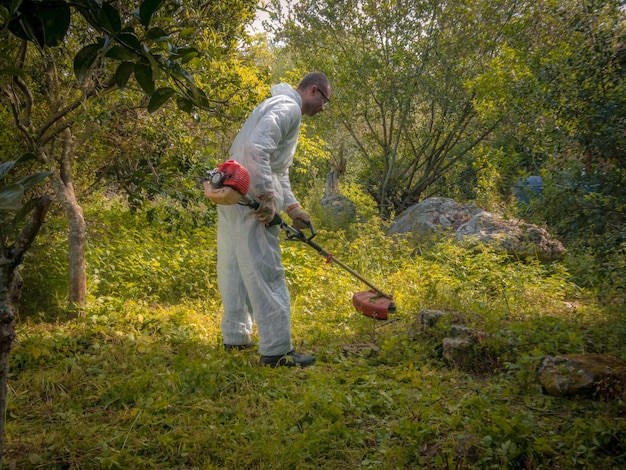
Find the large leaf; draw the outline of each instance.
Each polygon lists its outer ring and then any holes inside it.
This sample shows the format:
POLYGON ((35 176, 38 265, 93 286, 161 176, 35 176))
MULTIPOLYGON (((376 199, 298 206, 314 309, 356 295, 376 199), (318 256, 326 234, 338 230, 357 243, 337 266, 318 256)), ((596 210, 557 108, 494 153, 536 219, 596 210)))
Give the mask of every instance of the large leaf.
POLYGON ((19 6, 17 12, 14 16, 9 25, 9 30, 18 37, 28 40, 36 44, 41 48, 45 46, 56 46, 63 41, 69 29, 71 12, 70 7, 66 2, 58 1, 38 2, 31 0, 24 0, 19 6))
POLYGON ((121 31, 122 27, 121 19, 118 10, 108 3, 103 3, 102 8, 96 17, 97 20, 107 32, 112 33, 116 33, 121 31))
POLYGON ((19 157, 18 159, 11 161, 6 162, 0 165, 0 181, 4 176, 5 174, 13 168, 16 164, 31 160, 36 159, 36 157, 33 153, 27 152, 19 157))
POLYGON ((9 30, 18 37, 35 43, 38 47, 43 48, 45 44, 45 36, 42 23, 40 18, 32 13, 28 14, 21 12, 9 23, 9 30))
POLYGON ((28 215, 35 207, 37 203, 39 198, 31 198, 24 204, 18 209, 13 220, 13 226, 15 227, 25 220, 28 215))
POLYGON ((171 88, 167 87, 163 87, 156 90, 152 95, 148 105, 148 111, 151 113, 155 111, 161 107, 176 91, 171 88))
POLYGON ((125 48, 121 46, 113 46, 106 52, 105 57, 113 59, 123 61, 132 60, 136 57, 132 52, 125 48))
POLYGON ((186 98, 181 96, 176 99, 176 102, 179 109, 187 113, 191 113, 193 109, 194 105, 194 103, 190 100, 186 98))
POLYGON ((150 65, 142 64, 134 64, 134 70, 135 78, 143 90, 150 96, 154 93, 155 85, 153 79, 152 72, 152 68, 150 65))
POLYGON ((19 210, 22 204, 22 200, 24 195, 24 188, 21 184, 15 183, 8 186, 2 187, 0 189, 0 210, 19 210))
POLYGON ((159 27, 154 27, 149 30, 148 29, 147 36, 151 39, 157 41, 163 38, 167 38, 169 35, 166 31, 159 27))
POLYGON ((64 39, 69 29, 71 12, 68 4, 56 4, 58 5, 46 6, 41 7, 38 15, 40 19, 44 35, 44 42, 46 46, 53 47, 59 45, 64 39))
POLYGON ((142 51, 141 43, 137 37, 133 32, 125 31, 118 34, 117 37, 120 42, 134 50, 138 52, 142 51))
POLYGON ((163 0, 146 0, 139 6, 139 18, 142 24, 147 28, 152 18, 154 14, 161 4, 163 0))
POLYGON ((45 172, 42 172, 30 175, 18 181, 17 184, 21 184, 24 189, 24 194, 28 191, 33 187, 47 178, 51 174, 50 170, 45 172))
POLYGON ((74 58, 74 69, 75 75, 79 83, 83 83, 86 78, 91 67, 95 61, 101 48, 101 44, 90 44, 81 49, 74 58))
POLYGON ((122 62, 116 70, 115 74, 115 78, 116 84, 119 89, 124 89, 128 80, 133 72, 135 68, 135 64, 131 62, 122 62))

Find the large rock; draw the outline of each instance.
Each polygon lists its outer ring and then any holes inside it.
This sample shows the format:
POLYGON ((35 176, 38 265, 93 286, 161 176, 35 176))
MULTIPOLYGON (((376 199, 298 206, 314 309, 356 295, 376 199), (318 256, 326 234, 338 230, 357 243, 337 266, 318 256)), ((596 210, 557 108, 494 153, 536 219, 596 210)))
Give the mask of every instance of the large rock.
POLYGON ((425 200, 407 209, 397 217, 390 228, 390 234, 403 233, 411 233, 420 237, 427 237, 433 234, 444 230, 453 232, 461 225, 469 220, 474 215, 482 211, 472 205, 464 205, 456 203, 453 199, 448 198, 432 197, 425 200))
POLYGON ((531 257, 544 261, 551 261, 561 259, 566 253, 562 243, 555 239, 543 228, 514 219, 507 219, 479 208, 473 205, 459 204, 452 199, 432 197, 416 204, 399 215, 390 228, 390 234, 409 233, 420 239, 428 237, 436 233, 445 232, 452 234, 459 240, 476 240, 480 242, 489 244, 497 250, 523 259, 531 257))
POLYGON ((343 195, 339 194, 333 194, 322 197, 321 206, 324 214, 325 220, 332 228, 339 228, 344 227, 349 224, 355 222, 356 218, 356 208, 354 203, 350 199, 343 195))
POLYGON ((626 398, 625 388, 626 384, 626 364, 615 356, 599 354, 577 354, 579 355, 547 356, 542 358, 537 369, 538 378, 544 392, 551 395, 563 397, 584 396, 598 396, 604 398, 626 398))
POLYGON ((491 245, 498 250, 524 259, 529 258, 537 258, 542 261, 552 261, 561 259, 565 253, 565 249, 561 242, 552 238, 548 232, 543 228, 514 219, 506 219, 491 213, 483 212, 475 215, 456 230, 456 238, 460 240, 465 239, 474 239, 491 245))
POLYGON ((321 205, 324 215, 324 219, 329 228, 334 229, 343 228, 356 221, 356 206, 349 198, 339 193, 339 183, 340 170, 334 169, 327 174, 326 182, 325 193, 321 201, 321 205))

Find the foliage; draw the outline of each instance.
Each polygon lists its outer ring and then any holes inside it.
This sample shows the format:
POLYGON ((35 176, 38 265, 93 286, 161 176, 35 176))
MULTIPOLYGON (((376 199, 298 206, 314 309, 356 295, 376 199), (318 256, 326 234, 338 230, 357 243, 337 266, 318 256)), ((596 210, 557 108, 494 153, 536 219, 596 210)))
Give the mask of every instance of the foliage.
POLYGON ((483 247, 471 247, 444 240, 421 246, 386 237, 372 219, 351 232, 319 232, 317 242, 383 289, 393 293, 400 309, 390 322, 375 322, 352 309, 350 295, 364 286, 300 242, 283 242, 283 257, 292 298, 294 338, 298 349, 316 354, 318 364, 305 370, 262 368, 255 350, 228 352, 222 350, 219 329, 221 304, 215 289, 215 235, 210 211, 202 222, 200 207, 188 213, 165 204, 154 207, 157 217, 147 224, 144 212, 132 213, 117 199, 90 205, 89 216, 94 225, 87 259, 95 294, 84 318, 50 321, 34 317, 21 322, 11 370, 7 436, 8 457, 17 467, 186 468, 618 468, 625 465, 626 431, 623 402, 569 400, 543 395, 533 373, 541 355, 580 352, 611 352, 626 360, 624 312, 599 309, 571 282, 563 266, 514 262, 483 247), (421 308, 437 308, 465 313, 470 321, 489 332, 486 346, 501 360, 492 371, 468 374, 446 367, 436 353, 436 339, 408 335, 421 308))
POLYGON ((7 176, 12 169, 17 166, 23 165, 27 162, 35 159, 34 155, 27 153, 15 160, 4 162, 0 166, 0 242, 3 249, 3 257, 6 253, 6 249, 7 243, 17 237, 17 231, 25 220, 34 207, 35 199, 31 199, 32 202, 26 201, 26 194, 50 175, 50 172, 39 172, 23 176, 18 174, 17 178, 9 179, 7 176))
POLYGON ((377 201, 381 215, 387 218, 417 202, 446 174, 471 157, 471 152, 497 125, 504 111, 480 114, 474 103, 479 83, 472 80, 484 71, 491 57, 498 55, 512 17, 518 15, 519 2, 474 2, 470 5, 463 1, 431 2, 374 2, 300 1, 284 12, 275 1, 278 38, 284 42, 286 51, 298 65, 323 70, 330 76, 333 87, 333 103, 323 121, 327 122, 322 131, 335 146, 335 153, 358 154, 359 181, 377 201))
MULTIPOLYGON (((148 110, 154 112, 177 93, 176 103, 180 109, 190 112, 195 107, 215 110, 206 93, 198 87, 192 75, 202 51, 188 41, 197 33, 193 25, 180 29, 172 26, 180 22, 186 25, 186 19, 197 12, 180 11, 180 5, 160 0, 145 0, 129 15, 113 3, 88 1, 44 1, 36 2, 27 0, 22 2, 2 1, 3 29, 7 29, 17 37, 34 43, 39 49, 58 46, 66 40, 71 28, 79 22, 73 15, 79 15, 91 28, 92 43, 82 45, 73 60, 74 75, 80 85, 92 79, 93 70, 102 60, 115 62, 114 83, 119 89, 124 89, 132 76, 149 97, 148 110)), ((226 48, 231 48, 234 37, 233 31, 226 31, 221 37, 213 35, 211 47, 214 54, 226 48)), ((214 5, 210 3, 197 6, 216 21, 225 16, 226 11, 221 3, 214 5)), ((20 75, 18 68, 9 64, 3 69, 4 73, 20 75)), ((235 23, 220 22, 229 26, 235 23)))

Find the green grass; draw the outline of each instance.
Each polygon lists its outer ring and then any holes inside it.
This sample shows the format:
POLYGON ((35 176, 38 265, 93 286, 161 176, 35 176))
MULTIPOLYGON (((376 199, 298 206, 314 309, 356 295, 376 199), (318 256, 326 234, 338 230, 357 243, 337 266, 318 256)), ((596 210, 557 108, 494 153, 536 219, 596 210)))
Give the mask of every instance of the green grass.
POLYGON ((626 467, 626 409, 620 400, 563 399, 544 395, 533 373, 542 355, 587 352, 610 352, 626 360, 626 320, 622 308, 609 309, 596 305, 571 283, 561 265, 518 264, 486 249, 441 242, 420 250, 387 238, 371 226, 338 233, 320 232, 316 241, 396 298, 399 310, 389 322, 376 322, 351 308, 351 294, 367 288, 303 244, 284 243, 284 261, 292 299, 295 348, 316 355, 317 364, 307 369, 265 368, 259 364, 257 351, 227 352, 222 349, 219 329, 221 305, 214 278, 214 233, 210 228, 169 229, 153 224, 139 229, 137 220, 115 207, 91 215, 98 224, 90 243, 89 260, 92 297, 84 319, 50 318, 43 310, 18 322, 18 341, 12 353, 7 424, 6 462, 15 462, 15 468, 72 469, 110 468, 183 469, 300 469, 585 468, 617 469, 626 467), (411 334, 421 308, 436 308, 463 313, 469 324, 487 331, 486 347, 494 358, 487 366, 464 372, 449 368, 436 353, 443 329, 429 336, 411 334))

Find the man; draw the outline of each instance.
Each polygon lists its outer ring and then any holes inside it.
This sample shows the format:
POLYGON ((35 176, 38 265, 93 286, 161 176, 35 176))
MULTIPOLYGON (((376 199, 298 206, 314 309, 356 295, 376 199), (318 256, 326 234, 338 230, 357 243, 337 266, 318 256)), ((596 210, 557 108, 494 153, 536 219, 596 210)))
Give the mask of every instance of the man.
POLYGON ((273 86, 270 91, 272 95, 253 110, 235 139, 230 150, 230 157, 249 170, 251 178, 249 195, 259 201, 260 205, 256 211, 241 205, 218 205, 218 285, 222 298, 224 310, 222 333, 226 349, 243 349, 254 345, 251 337, 253 321, 257 324, 259 339, 258 347, 262 364, 272 366, 308 366, 314 363, 314 356, 296 353, 292 348, 290 298, 286 284, 278 236, 279 226, 267 226, 277 211, 284 210, 291 219, 294 227, 298 229, 306 228, 310 222, 310 216, 302 210, 292 191, 288 173, 296 150, 302 115, 313 116, 324 110, 331 94, 329 81, 322 72, 314 72, 305 76, 296 89, 285 83, 273 86))

